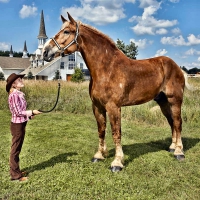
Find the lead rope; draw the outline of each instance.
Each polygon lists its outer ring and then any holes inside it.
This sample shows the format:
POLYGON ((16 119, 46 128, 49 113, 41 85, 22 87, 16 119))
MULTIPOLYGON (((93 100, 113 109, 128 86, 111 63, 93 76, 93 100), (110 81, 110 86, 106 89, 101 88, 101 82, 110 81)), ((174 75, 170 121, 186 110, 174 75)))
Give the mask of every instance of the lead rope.
MULTIPOLYGON (((57 97, 56 101, 54 105, 51 109, 46 111, 40 109, 37 111, 44 113, 48 113, 54 110, 57 105, 59 99, 60 91, 60 70, 57 71, 59 71, 58 84, 58 88, 57 97)), ((60 64, 61 64, 62 56, 61 56, 60 60, 60 64)))

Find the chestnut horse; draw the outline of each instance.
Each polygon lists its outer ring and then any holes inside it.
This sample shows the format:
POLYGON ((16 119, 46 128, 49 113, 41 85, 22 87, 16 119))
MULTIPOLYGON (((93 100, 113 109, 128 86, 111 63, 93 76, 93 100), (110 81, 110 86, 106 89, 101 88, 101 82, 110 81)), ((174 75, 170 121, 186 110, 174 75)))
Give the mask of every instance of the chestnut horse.
POLYGON ((92 27, 76 21, 68 14, 69 21, 61 16, 63 23, 61 30, 52 38, 46 43, 43 49, 43 56, 46 61, 50 61, 61 53, 64 54, 70 54, 76 51, 80 52, 91 74, 91 79, 89 87, 89 92, 92 103, 93 112, 97 122, 99 141, 98 149, 93 158, 93 162, 101 160, 107 155, 107 149, 105 141, 106 119, 107 112, 110 122, 112 131, 112 135, 115 146, 115 156, 114 160, 111 164, 111 172, 120 171, 123 167, 123 160, 124 156, 121 144, 121 107, 142 104, 153 99, 158 103, 171 128, 172 134, 172 142, 169 148, 169 152, 174 152, 174 157, 182 161, 185 157, 183 151, 183 146, 181 138, 182 123, 181 114, 181 108, 185 83, 185 79, 182 71, 176 63, 171 59, 167 57, 159 57, 142 60, 136 60, 130 59, 118 49, 113 41, 107 36, 92 27))

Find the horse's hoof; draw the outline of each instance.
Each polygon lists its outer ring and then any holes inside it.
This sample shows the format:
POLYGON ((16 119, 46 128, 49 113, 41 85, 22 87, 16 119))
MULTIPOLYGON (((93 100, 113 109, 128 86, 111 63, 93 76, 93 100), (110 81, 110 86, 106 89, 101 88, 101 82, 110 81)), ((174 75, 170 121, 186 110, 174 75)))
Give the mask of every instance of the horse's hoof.
POLYGON ((110 168, 112 172, 118 172, 122 170, 123 169, 119 166, 114 166, 110 168))
POLYGON ((173 153, 175 152, 175 149, 170 149, 169 147, 168 152, 173 153))
POLYGON ((177 160, 182 161, 186 158, 185 157, 184 155, 174 155, 174 156, 177 160))
POLYGON ((102 161, 102 159, 94 158, 92 158, 91 162, 95 163, 101 161, 102 161))

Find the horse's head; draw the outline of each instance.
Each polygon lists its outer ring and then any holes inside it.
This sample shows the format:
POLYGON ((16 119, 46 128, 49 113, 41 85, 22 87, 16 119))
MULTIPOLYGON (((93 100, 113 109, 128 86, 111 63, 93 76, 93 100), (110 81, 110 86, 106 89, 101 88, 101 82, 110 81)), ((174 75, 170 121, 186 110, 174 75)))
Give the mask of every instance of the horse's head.
POLYGON ((78 48, 77 38, 79 33, 79 30, 77 22, 71 17, 69 13, 68 14, 69 21, 67 20, 61 15, 61 17, 63 24, 60 31, 52 38, 48 41, 45 44, 43 48, 43 56, 44 60, 48 62, 61 55, 70 54, 76 51, 78 48))

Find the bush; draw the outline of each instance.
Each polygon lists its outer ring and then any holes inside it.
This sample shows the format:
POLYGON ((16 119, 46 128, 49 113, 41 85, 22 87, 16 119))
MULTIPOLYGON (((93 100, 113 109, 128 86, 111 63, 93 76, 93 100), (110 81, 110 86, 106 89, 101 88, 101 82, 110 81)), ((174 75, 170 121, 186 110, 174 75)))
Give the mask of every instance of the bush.
POLYGON ((0 73, 0 81, 4 81, 5 79, 4 75, 1 71, 0 73))
POLYGON ((79 83, 84 81, 84 75, 82 71, 80 70, 82 69, 76 68, 75 67, 75 71, 73 75, 72 76, 71 80, 72 82, 76 82, 79 83))

